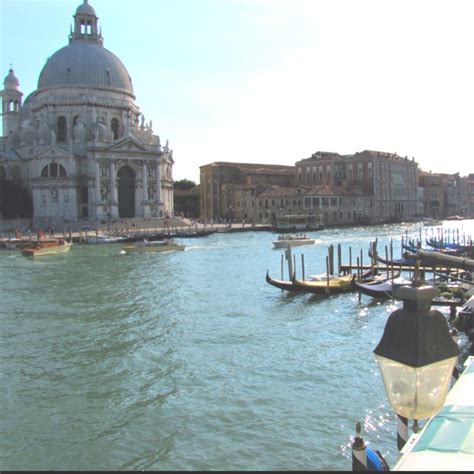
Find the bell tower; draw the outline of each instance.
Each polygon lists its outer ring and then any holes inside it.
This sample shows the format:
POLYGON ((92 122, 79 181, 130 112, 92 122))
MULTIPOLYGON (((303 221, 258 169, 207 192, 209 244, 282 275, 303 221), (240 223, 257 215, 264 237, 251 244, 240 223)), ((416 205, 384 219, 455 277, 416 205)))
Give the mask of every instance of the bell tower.
POLYGON ((2 118, 3 136, 8 136, 11 132, 16 132, 20 130, 20 115, 22 103, 22 93, 19 89, 19 82, 12 69, 10 68, 9 73, 5 78, 3 83, 5 88, 0 92, 0 96, 2 99, 2 118))
POLYGON ((78 7, 74 16, 74 30, 70 32, 69 42, 77 40, 88 41, 101 46, 103 45, 103 39, 101 33, 98 28, 98 18, 93 7, 89 5, 88 0, 83 0, 83 4, 78 7))

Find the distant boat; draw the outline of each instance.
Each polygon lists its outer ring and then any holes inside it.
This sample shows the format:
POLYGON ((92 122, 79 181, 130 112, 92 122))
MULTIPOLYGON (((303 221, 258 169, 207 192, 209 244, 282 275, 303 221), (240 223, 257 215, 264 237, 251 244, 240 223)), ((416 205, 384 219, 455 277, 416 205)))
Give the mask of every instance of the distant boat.
POLYGON ((307 280, 300 280, 294 279, 290 281, 277 280, 270 277, 268 270, 267 269, 266 282, 280 289, 292 292, 318 294, 336 294, 352 290, 352 281, 356 276, 351 274, 340 276, 328 276, 320 275, 307 280))
POLYGON ((205 237, 213 234, 218 232, 218 231, 217 227, 216 229, 200 230, 191 231, 181 230, 183 231, 178 230, 172 234, 172 237, 185 238, 192 238, 205 237))
POLYGON ((90 244, 99 244, 116 243, 120 243, 124 241, 124 237, 114 236, 103 234, 100 234, 96 235, 86 235, 88 236, 82 239, 85 243, 90 244))
POLYGON ((153 241, 143 240, 132 244, 124 246, 123 249, 126 253, 137 253, 158 252, 181 251, 185 251, 185 246, 178 244, 172 239, 167 239, 169 240, 153 241))
POLYGON ((272 225, 273 229, 277 232, 293 232, 313 230, 324 230, 324 225, 319 222, 319 217, 312 215, 282 215, 280 216, 276 216, 272 225))
POLYGON ((443 221, 434 219, 424 219, 423 221, 423 225, 426 226, 441 226, 443 225, 443 221))
POLYGON ((26 247, 22 251, 22 255, 29 257, 36 257, 50 255, 54 255, 63 253, 68 252, 71 248, 73 244, 63 239, 48 239, 44 240, 39 240, 26 247))
POLYGON ((9 250, 15 250, 22 249, 26 247, 31 245, 32 241, 14 238, 12 239, 4 240, 0 242, 0 248, 1 248, 9 250))
POLYGON ((294 235, 279 235, 278 239, 272 242, 275 248, 287 248, 287 246, 291 246, 314 245, 316 241, 313 239, 307 237, 306 234, 298 234, 294 235))

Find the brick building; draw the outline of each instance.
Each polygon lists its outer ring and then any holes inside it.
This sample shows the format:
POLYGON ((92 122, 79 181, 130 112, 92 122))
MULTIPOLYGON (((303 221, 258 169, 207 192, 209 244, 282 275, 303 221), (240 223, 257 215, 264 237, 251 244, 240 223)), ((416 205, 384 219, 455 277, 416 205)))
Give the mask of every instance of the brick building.
POLYGON ((223 162, 215 162, 200 167, 200 218, 205 219, 224 219, 229 207, 236 208, 236 192, 245 193, 250 197, 255 194, 259 184, 261 188, 271 185, 286 187, 291 187, 295 185, 295 174, 293 166, 223 162))

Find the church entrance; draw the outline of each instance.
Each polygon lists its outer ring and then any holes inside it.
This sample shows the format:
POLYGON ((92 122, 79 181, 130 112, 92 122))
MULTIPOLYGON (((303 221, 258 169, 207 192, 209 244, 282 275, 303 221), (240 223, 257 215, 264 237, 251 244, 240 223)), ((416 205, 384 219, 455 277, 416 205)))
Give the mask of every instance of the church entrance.
POLYGON ((119 217, 124 218, 131 218, 135 217, 135 173, 130 167, 124 166, 118 170, 117 176, 118 180, 118 209, 119 217))

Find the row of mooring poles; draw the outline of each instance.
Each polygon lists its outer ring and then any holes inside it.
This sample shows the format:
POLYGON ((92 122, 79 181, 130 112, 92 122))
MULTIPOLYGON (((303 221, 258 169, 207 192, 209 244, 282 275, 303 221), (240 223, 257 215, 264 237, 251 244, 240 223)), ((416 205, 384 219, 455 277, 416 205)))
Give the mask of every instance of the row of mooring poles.
MULTIPOLYGON (((288 263, 288 279, 293 280, 296 276, 296 256, 292 254, 291 246, 287 246, 285 253, 281 255, 281 279, 284 280, 284 259, 286 259, 288 263)), ((328 286, 329 284, 329 277, 334 275, 334 246, 332 243, 328 248, 328 255, 326 258, 326 272, 328 280, 328 286)), ((341 244, 338 244, 337 249, 337 275, 341 276, 342 256, 342 248, 341 244)), ((305 281, 305 263, 304 254, 301 254, 302 280, 305 281)))
MULTIPOLYGON (((444 229, 438 227, 437 232, 438 241, 443 244, 444 243, 455 243, 459 244, 462 240, 466 245, 466 234, 464 233, 461 240, 459 233, 459 228, 451 229, 450 228, 444 229)), ((432 236, 433 234, 433 228, 432 230, 432 236)))

